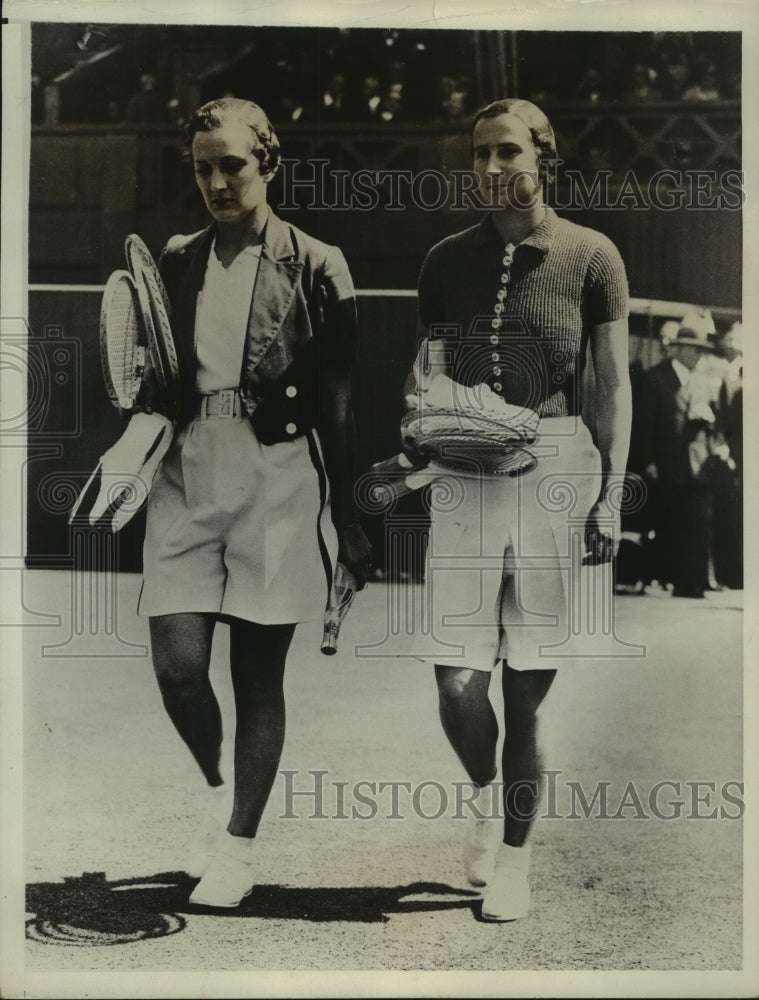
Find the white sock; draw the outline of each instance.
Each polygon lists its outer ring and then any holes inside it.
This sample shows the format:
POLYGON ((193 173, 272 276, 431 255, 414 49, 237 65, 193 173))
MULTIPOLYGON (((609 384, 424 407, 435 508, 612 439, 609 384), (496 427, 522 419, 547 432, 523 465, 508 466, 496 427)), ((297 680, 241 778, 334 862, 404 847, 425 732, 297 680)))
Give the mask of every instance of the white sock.
POLYGON ((241 860, 247 861, 252 860, 255 842, 255 838, 249 838, 231 835, 225 830, 217 842, 217 846, 219 850, 241 860))
POLYGON ((497 867, 513 868, 523 872, 527 872, 529 868, 531 860, 531 845, 527 844, 521 847, 515 847, 505 844, 501 844, 499 848, 496 860, 497 867))
POLYGON ((208 788, 206 795, 206 804, 207 810, 221 825, 226 826, 231 816, 233 800, 233 792, 231 788, 225 784, 219 786, 208 788))

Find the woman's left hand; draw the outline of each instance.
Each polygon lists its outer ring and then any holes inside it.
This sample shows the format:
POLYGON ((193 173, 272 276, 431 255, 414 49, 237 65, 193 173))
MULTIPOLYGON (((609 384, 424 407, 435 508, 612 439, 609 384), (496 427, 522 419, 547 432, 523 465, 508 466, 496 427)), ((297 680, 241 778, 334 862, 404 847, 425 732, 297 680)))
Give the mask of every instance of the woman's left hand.
POLYGON ((371 546, 361 526, 357 522, 346 526, 337 528, 338 542, 338 559, 352 574, 356 580, 358 590, 362 590, 366 584, 371 564, 371 546))
POLYGON ((585 524, 585 539, 586 553, 583 559, 583 565, 597 565, 611 561, 617 553, 620 540, 620 513, 602 498, 594 504, 590 511, 585 524))

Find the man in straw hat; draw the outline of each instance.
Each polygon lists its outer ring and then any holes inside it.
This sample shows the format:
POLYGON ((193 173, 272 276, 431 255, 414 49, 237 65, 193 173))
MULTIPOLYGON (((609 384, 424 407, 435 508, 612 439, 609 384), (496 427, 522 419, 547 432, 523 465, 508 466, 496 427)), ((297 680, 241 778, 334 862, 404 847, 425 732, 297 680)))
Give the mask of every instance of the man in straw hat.
POLYGON ((714 422, 714 415, 699 390, 695 369, 704 353, 714 350, 709 337, 716 332, 710 310, 694 308, 683 317, 674 336, 665 340, 668 356, 646 373, 642 388, 639 412, 635 414, 636 436, 653 508, 653 521, 656 539, 652 574, 661 584, 672 583, 674 596, 694 598, 703 597, 707 583, 709 528, 699 513, 689 452, 689 434, 694 421, 714 422))

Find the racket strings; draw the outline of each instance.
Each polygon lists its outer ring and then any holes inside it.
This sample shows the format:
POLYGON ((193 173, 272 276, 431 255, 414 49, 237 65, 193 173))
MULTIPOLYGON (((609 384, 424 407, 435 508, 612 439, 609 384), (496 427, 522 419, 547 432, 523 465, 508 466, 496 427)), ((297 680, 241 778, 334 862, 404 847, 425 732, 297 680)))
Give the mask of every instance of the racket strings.
POLYGON ((104 297, 101 325, 101 353, 106 384, 114 405, 130 408, 138 395, 142 382, 145 361, 144 338, 135 288, 131 278, 124 272, 117 272, 112 276, 111 285, 104 297))

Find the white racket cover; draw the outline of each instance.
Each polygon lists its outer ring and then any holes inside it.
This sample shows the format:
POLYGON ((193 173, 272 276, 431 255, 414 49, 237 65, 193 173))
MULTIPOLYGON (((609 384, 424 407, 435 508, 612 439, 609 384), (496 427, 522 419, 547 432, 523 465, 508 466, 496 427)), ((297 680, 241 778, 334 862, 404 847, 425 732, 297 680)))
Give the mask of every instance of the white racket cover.
POLYGON ((102 370, 107 391, 113 405, 128 410, 132 408, 140 390, 145 368, 145 352, 147 344, 137 288, 132 277, 126 270, 116 270, 108 279, 101 304, 100 325, 100 351, 102 370))
POLYGON ((133 416, 119 440, 104 453, 77 500, 69 518, 70 525, 83 506, 89 522, 93 527, 105 516, 107 525, 114 533, 124 527, 140 509, 148 497, 155 474, 172 440, 173 426, 169 419, 159 414, 138 413, 133 416), (99 491, 89 511, 86 511, 87 495, 99 475, 99 491))

